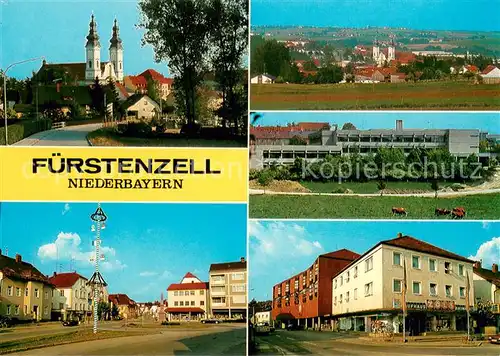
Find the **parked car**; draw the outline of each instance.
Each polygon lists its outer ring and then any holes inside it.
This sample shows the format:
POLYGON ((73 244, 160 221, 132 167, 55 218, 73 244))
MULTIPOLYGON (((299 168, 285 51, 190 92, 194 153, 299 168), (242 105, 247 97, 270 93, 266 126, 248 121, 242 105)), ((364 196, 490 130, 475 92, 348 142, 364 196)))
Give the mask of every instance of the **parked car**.
POLYGON ((7 316, 0 316, 0 328, 7 328, 12 326, 13 324, 13 322, 11 318, 7 316))
POLYGON ((489 336, 488 339, 490 343, 495 344, 500 344, 500 334, 496 334, 496 335, 489 336))
POLYGON ((65 320, 67 321, 63 321, 62 324, 64 326, 75 326, 79 325, 79 321, 77 320, 65 320))
POLYGON ((201 323, 210 323, 217 324, 222 322, 221 320, 217 319, 203 319, 202 318, 201 323))

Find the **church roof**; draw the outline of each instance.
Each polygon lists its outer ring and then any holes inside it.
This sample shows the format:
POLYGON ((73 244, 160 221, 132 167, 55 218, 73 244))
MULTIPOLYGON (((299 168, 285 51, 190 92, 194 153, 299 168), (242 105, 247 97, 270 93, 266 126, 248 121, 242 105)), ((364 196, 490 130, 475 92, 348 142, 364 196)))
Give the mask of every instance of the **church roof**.
POLYGON ((86 38, 87 38, 87 40, 86 47, 90 45, 96 46, 100 46, 98 33, 97 30, 97 25, 94 18, 94 14, 93 13, 91 17, 91 21, 89 24, 89 33, 86 38))
POLYGON ((112 33, 112 37, 110 40, 110 44, 111 42, 110 48, 115 48, 121 49, 123 48, 122 43, 122 41, 119 36, 119 29, 116 18, 114 21, 113 31, 112 33))
MULTIPOLYGON (((80 63, 49 63, 51 64, 45 62, 40 69, 39 73, 42 71, 55 70, 67 73, 70 77, 76 81, 82 81, 86 79, 85 73, 86 69, 86 62, 80 63)), ((101 62, 100 66, 102 72, 108 62, 101 62)))

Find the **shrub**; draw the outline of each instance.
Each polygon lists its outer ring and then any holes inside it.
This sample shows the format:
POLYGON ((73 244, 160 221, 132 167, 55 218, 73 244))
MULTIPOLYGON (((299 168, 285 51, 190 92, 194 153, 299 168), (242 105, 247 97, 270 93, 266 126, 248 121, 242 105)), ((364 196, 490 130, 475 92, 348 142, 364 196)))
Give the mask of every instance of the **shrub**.
MULTIPOLYGON (((52 121, 50 119, 28 120, 24 119, 14 124, 8 125, 8 136, 9 144, 12 144, 21 140, 29 136, 38 132, 43 131, 50 129, 52 125, 52 121)), ((0 145, 5 145, 5 128, 3 125, 0 129, 0 145)))
POLYGON ((275 83, 277 84, 281 84, 285 82, 284 81, 283 77, 279 76, 275 79, 275 83))
POLYGON ((259 171, 255 169, 250 169, 249 172, 249 180, 253 180, 258 179, 259 175, 259 171))
POLYGON ((152 127, 145 122, 141 121, 137 122, 122 123, 117 125, 115 130, 119 134, 124 136, 133 137, 146 138, 152 136, 152 127))
POLYGON ((267 186, 273 181, 274 177, 273 172, 272 174, 271 170, 267 169, 268 170, 262 170, 259 175, 258 178, 258 183, 262 186, 267 186))

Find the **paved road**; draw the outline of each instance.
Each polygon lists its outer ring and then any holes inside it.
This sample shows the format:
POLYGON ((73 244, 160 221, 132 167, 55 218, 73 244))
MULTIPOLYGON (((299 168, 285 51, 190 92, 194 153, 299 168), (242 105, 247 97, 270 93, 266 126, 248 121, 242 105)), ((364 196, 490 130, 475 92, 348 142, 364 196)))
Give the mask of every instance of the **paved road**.
POLYGON ((245 355, 246 349, 246 334, 244 326, 224 326, 188 330, 164 329, 160 335, 155 328, 152 335, 132 336, 63 345, 27 351, 17 354, 30 355, 186 355, 245 355))
POLYGON ((17 146, 87 146, 89 145, 86 137, 88 133, 96 130, 102 127, 102 124, 85 124, 87 125, 69 126, 64 128, 40 132, 26 138, 13 144, 17 146))
POLYGON ((367 356, 365 355, 424 355, 428 356, 449 355, 493 355, 498 356, 500 353, 500 348, 496 345, 485 344, 480 347, 471 347, 423 344, 414 345, 408 344, 404 345, 400 344, 372 344, 365 342, 359 342, 356 338, 341 334, 331 333, 326 332, 322 333, 302 331, 277 331, 273 334, 268 336, 260 336, 256 338, 258 349, 258 354, 267 354, 296 355, 303 354, 326 355, 367 356))

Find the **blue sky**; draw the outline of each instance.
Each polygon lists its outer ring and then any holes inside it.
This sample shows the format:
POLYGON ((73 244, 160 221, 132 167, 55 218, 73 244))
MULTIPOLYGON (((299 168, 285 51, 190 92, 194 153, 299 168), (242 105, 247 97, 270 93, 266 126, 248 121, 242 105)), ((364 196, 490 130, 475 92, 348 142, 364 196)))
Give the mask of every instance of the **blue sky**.
MULTIPOLYGON (((108 0, 104 1, 90 0, 1 0, 2 12, 2 49, 0 56, 0 67, 4 68, 11 63, 26 59, 44 56, 49 63, 74 62, 85 62, 85 38, 88 34, 90 18, 93 10, 95 15, 101 46, 101 61, 109 61, 109 48, 114 18, 117 17, 124 48, 124 66, 125 74, 138 74, 150 67, 168 76, 168 68, 165 62, 157 65, 154 61, 153 50, 151 46, 141 47, 142 30, 138 30, 135 26, 139 21, 138 0, 108 0)), ((41 63, 35 62, 16 66, 9 70, 8 75, 21 79, 31 75, 31 71, 40 69, 41 63)))
POLYGON ((249 299, 266 300, 272 298, 272 286, 279 282, 300 272, 309 267, 318 255, 344 248, 362 254, 380 241, 395 238, 399 232, 409 235, 460 255, 475 259, 482 259, 484 268, 491 268, 492 263, 500 261, 500 222, 433 222, 411 221, 294 221, 290 220, 272 221, 262 221, 254 220, 249 223, 249 252, 250 274, 249 299))
MULTIPOLYGON (((105 256, 102 274, 109 286, 109 293, 125 293, 137 301, 148 301, 159 300, 161 292, 165 295, 169 284, 178 283, 188 271, 207 282, 210 263, 237 261, 246 255, 246 224, 247 214, 246 205, 237 204, 117 204, 103 203, 102 207, 109 218, 106 227, 102 232, 102 244, 105 256)), ((57 266, 57 271, 70 271, 70 265, 81 274, 89 278, 93 272, 93 266, 88 260, 89 253, 93 250, 90 216, 98 205, 85 203, 1 203, 0 208, 0 245, 4 254, 8 248, 8 254, 11 258, 18 252, 25 261, 32 263, 45 274, 52 274, 57 266), (72 255, 75 261, 71 263, 72 255)))
POLYGON ((337 123, 340 127, 347 122, 351 122, 359 129, 394 128, 396 119, 402 119, 404 128, 418 128, 441 129, 453 128, 458 129, 478 129, 492 133, 500 133, 500 113, 481 113, 477 112, 473 113, 459 112, 438 113, 402 112, 377 112, 373 113, 365 112, 333 112, 329 113, 317 112, 299 112, 266 112, 261 114, 262 118, 256 124, 262 126, 284 125, 294 122, 327 122, 331 124, 337 123))
POLYGON ((500 31, 500 23, 497 16, 470 16, 474 13, 498 13, 500 9, 500 0, 494 0, 337 0, 251 0, 251 26, 272 25, 296 25, 324 27, 328 26, 343 27, 363 27, 367 26, 382 27, 405 27, 417 29, 500 31))

